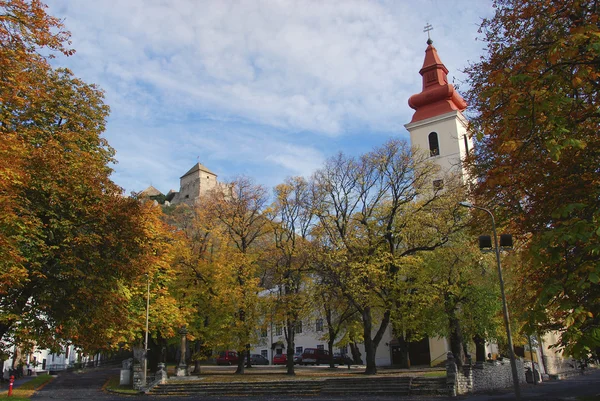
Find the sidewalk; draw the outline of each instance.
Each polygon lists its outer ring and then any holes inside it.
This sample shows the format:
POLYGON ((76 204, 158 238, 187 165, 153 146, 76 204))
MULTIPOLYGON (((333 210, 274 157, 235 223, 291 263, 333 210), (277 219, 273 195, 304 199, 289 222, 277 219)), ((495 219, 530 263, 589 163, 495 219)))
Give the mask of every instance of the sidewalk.
MULTIPOLYGON (((585 375, 578 375, 569 377, 562 380, 542 382, 536 385, 530 384, 525 384, 521 385, 521 401, 534 400, 554 401, 565 400, 576 400, 576 397, 588 396, 596 396, 600 398, 600 369, 586 371, 585 375)), ((454 398, 455 400, 474 401, 504 401, 515 400, 514 392, 510 389, 500 393, 474 394, 476 395, 461 396, 454 398)))
MULTIPOLYGON (((13 384, 13 390, 17 388, 23 384, 28 382, 37 376, 22 376, 21 378, 15 379, 14 383, 13 384)), ((0 384, 0 394, 7 392, 9 388, 9 381, 5 381, 0 384)))

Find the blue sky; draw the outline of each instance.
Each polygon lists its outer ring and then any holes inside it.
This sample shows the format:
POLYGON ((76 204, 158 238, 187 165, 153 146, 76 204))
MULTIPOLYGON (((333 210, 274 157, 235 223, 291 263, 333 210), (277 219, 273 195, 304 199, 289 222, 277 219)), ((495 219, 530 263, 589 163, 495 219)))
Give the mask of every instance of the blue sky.
POLYGON ((398 0, 394 1, 276 0, 124 0, 48 0, 50 14, 62 19, 72 34, 72 47, 77 51, 73 57, 58 57, 53 64, 71 68, 75 75, 102 88, 111 111, 105 136, 117 153, 112 179, 128 193, 142 190, 151 184, 165 193, 171 189, 179 190, 179 177, 199 161, 225 181, 244 174, 270 189, 288 177, 299 175, 307 177, 329 157, 339 152, 358 155, 382 144, 391 137, 409 138, 404 126, 413 114, 407 103, 408 97, 421 90, 421 78, 418 72, 422 65, 427 37, 422 28, 428 22, 434 27, 431 37, 449 73, 464 93, 466 86, 461 70, 484 54, 485 44, 477 38, 481 18, 492 16, 491 0, 398 0))

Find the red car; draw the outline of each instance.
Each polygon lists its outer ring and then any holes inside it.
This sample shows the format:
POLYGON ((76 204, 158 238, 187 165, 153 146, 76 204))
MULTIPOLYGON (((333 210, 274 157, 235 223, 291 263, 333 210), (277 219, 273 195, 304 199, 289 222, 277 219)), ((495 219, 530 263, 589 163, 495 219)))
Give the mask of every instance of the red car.
POLYGON ((222 351, 216 359, 217 365, 232 365, 237 364, 239 359, 236 351, 227 350, 229 351, 222 351))
POLYGON ((273 356, 273 365, 285 365, 287 362, 287 355, 282 353, 283 354, 277 354, 273 356))

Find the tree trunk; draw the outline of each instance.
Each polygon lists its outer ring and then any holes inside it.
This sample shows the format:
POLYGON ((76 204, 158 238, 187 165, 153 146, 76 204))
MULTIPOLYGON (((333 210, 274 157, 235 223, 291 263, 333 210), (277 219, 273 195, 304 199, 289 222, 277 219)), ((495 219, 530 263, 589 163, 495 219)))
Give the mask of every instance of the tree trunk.
POLYGON ((410 369, 411 366, 409 350, 409 342, 407 338, 403 333, 402 335, 398 336, 400 350, 400 354, 401 360, 400 367, 406 369, 410 369))
POLYGON ((286 353, 287 358, 286 365, 287 370, 286 373, 288 375, 295 375, 294 359, 295 347, 295 327, 296 323, 288 319, 287 322, 287 327, 286 344, 287 348, 286 353))
POLYGON ((235 374, 244 374, 245 368, 246 350, 242 350, 244 351, 238 351, 238 361, 237 368, 235 372, 235 374))
POLYGON ((201 342, 202 341, 198 340, 195 343, 195 353, 194 370, 194 374, 196 375, 200 374, 200 356, 201 346, 201 342))
POLYGON ((363 361, 361 357, 361 354, 359 350, 356 342, 353 341, 349 343, 353 361, 356 364, 362 365, 363 361))
POLYGON ((245 348, 246 348, 245 352, 246 356, 246 368, 252 368, 251 360, 251 356, 250 349, 251 351, 251 346, 250 344, 246 344, 245 348))
POLYGON ((485 349, 485 341, 483 337, 479 335, 475 335, 473 338, 476 348, 476 362, 483 362, 486 360, 485 349))
POLYGON ((326 318, 328 330, 328 349, 330 357, 330 369, 335 367, 333 360, 333 344, 337 336, 337 332, 334 328, 332 322, 332 313, 331 308, 326 308, 326 318))
POLYGON ((365 374, 377 374, 377 368, 375 362, 375 354, 376 350, 375 345, 372 339, 372 317, 370 311, 370 307, 368 307, 363 310, 362 314, 363 326, 364 344, 366 356, 366 367, 365 374))
POLYGON ((454 310, 449 314, 450 334, 450 346, 451 350, 454 355, 455 361, 458 368, 462 368, 464 363, 465 357, 463 346, 463 339, 462 332, 459 320, 455 315, 454 310))
POLYGON ((335 368, 335 366, 333 358, 334 358, 333 353, 333 349, 335 337, 334 335, 332 338, 331 331, 330 329, 330 334, 328 340, 328 346, 329 356, 330 360, 329 361, 330 368, 335 368))

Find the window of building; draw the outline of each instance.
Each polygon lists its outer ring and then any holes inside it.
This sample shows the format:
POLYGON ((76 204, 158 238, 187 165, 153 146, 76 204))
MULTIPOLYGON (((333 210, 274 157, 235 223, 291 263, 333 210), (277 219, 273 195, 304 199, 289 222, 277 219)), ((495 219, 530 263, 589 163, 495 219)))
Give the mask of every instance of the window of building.
POLYGON ((464 139, 465 151, 466 156, 470 155, 469 154, 468 139, 466 133, 463 138, 464 139))
POLYGON ((441 179, 437 179, 439 180, 433 180, 433 186, 434 190, 441 190, 443 188, 444 184, 443 180, 441 179))
POLYGON ((261 336, 262 338, 266 338, 267 336, 267 330, 268 329, 265 328, 261 329, 261 336))
POLYGON ((435 132, 431 132, 428 137, 429 144, 430 156, 438 156, 440 153, 438 137, 438 134, 435 132))
POLYGON ((296 346, 296 351, 297 353, 301 353, 303 352, 303 348, 302 346, 298 346, 297 348, 296 346))
POLYGON ((302 333, 302 321, 297 321, 295 327, 295 333, 298 334, 302 333))
POLYGON ((275 335, 279 336, 282 335, 282 325, 278 324, 277 324, 275 328, 275 335))
POLYGON ((324 350, 324 345, 317 345, 317 349, 322 350, 324 350))
POLYGON ((261 354, 264 358, 268 358, 268 350, 261 350, 261 354))
POLYGON ((284 351, 280 348, 279 348, 277 349, 276 350, 276 355, 281 355, 283 352, 284 351))
POLYGON ((318 332, 323 331, 323 319, 317 319, 316 322, 316 331, 318 332))

